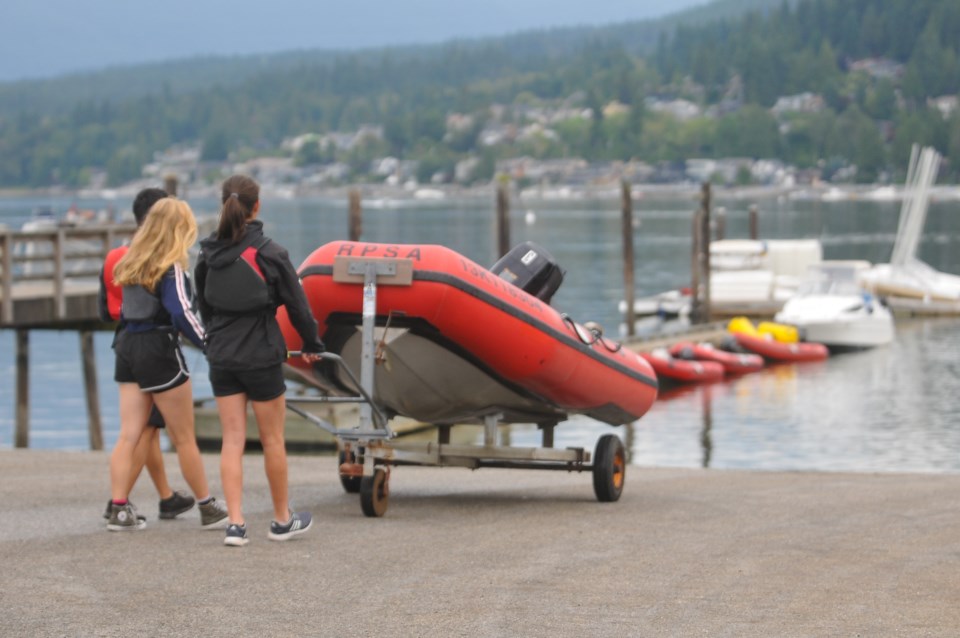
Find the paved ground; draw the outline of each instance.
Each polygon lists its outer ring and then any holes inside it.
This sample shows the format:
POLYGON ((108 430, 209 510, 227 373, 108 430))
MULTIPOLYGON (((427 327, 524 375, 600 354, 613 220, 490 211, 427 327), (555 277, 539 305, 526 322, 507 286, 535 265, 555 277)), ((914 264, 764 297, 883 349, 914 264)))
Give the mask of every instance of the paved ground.
MULTIPOLYGON (((785 473, 630 468, 623 498, 613 505, 595 502, 589 475, 529 471, 399 468, 392 473, 390 508, 381 520, 363 517, 356 497, 342 492, 331 457, 291 457, 290 475, 294 505, 311 510, 318 520, 310 534, 284 544, 266 540, 270 509, 259 456, 246 457, 247 510, 254 537, 246 548, 224 548, 221 531, 201 531, 195 510, 176 521, 158 521, 149 481, 142 481, 133 496, 150 523, 142 533, 107 533, 100 515, 107 497, 107 454, 0 450, 0 636, 813 636, 960 636, 960 476, 785 473)), ((205 456, 211 482, 218 487, 217 456, 205 456)), ((174 457, 166 458, 175 484, 182 486, 174 457)))

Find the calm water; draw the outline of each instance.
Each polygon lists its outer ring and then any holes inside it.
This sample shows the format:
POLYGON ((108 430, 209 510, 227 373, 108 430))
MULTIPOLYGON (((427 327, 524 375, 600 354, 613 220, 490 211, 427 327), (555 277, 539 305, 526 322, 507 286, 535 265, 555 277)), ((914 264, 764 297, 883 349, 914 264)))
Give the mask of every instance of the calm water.
MULTIPOLYGON (((634 464, 654 466, 875 471, 960 471, 960 427, 953 416, 960 412, 960 319, 898 321, 896 342, 886 348, 837 356, 821 364, 779 365, 734 381, 694 388, 662 398, 644 418, 629 428, 613 428, 578 416, 557 429, 557 446, 592 446, 600 435, 615 431, 627 441, 634 464)), ((567 271, 566 279, 553 305, 580 321, 597 320, 615 335, 619 321, 616 304, 623 297, 619 204, 614 201, 512 202, 512 241, 533 240, 548 248, 567 271)), ((826 258, 888 260, 899 218, 900 203, 783 201, 765 200, 759 202, 761 235, 767 238, 819 238, 826 258)), ((86 413, 80 376, 79 343, 75 332, 31 332, 31 447, 84 450, 87 446, 86 413)), ((385 242, 444 244, 485 265, 495 260, 492 196, 489 201, 436 202, 364 211, 364 240, 385 242)), ((692 200, 639 200, 636 205, 637 294, 641 296, 688 284, 692 200)), ((340 200, 271 201, 265 197, 263 218, 269 234, 286 247, 297 265, 319 244, 346 237, 346 203, 340 200)), ((960 273, 960 202, 931 205, 919 257, 944 272, 960 273)), ((13 334, 0 330, 0 447, 12 447, 14 381, 13 334)), ((107 446, 112 445, 117 429, 116 390, 113 383, 109 333, 96 335, 101 401, 107 446)), ((0 198, 0 222, 17 228, 38 205, 64 211, 72 200, 0 198)), ((746 237, 749 201, 715 203, 727 210, 727 237, 746 237)), ((189 350, 196 396, 210 396, 202 355, 189 350)), ((539 437, 535 428, 516 427, 511 434, 513 444, 536 445, 539 437)), ((214 201, 190 201, 198 215, 215 213, 214 201)), ((80 202, 83 207, 104 208, 109 202, 95 200, 80 202)))

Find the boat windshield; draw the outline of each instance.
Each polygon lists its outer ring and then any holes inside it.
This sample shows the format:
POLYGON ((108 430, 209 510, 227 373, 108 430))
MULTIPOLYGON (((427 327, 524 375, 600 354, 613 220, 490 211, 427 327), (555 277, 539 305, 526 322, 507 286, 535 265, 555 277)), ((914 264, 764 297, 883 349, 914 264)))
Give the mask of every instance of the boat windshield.
POLYGON ((798 289, 798 294, 805 295, 838 295, 849 296, 862 294, 863 288, 859 282, 856 270, 848 267, 833 267, 821 265, 810 269, 807 276, 798 289))

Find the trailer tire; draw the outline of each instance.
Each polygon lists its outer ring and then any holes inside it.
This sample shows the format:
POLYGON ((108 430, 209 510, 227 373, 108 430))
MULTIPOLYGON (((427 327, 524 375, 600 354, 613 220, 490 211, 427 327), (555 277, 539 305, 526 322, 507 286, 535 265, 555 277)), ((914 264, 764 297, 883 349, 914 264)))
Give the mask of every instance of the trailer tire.
POLYGON ((610 434, 605 434, 599 439, 596 446, 593 465, 593 482, 595 494, 598 501, 603 502, 614 502, 619 499, 623 489, 625 478, 626 456, 623 444, 618 436, 610 434))
POLYGON ((360 497, 362 511, 368 517, 381 517, 387 511, 389 496, 387 472, 381 468, 376 468, 371 476, 365 476, 361 478, 360 497))

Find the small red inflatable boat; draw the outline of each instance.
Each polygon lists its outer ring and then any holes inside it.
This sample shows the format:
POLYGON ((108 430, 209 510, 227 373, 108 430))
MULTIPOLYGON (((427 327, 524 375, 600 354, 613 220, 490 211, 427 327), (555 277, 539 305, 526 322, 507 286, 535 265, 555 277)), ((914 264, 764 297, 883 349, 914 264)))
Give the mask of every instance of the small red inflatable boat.
POLYGON ((826 359, 829 355, 829 350, 823 344, 808 342, 802 342, 788 343, 777 341, 769 335, 752 335, 744 333, 734 333, 737 344, 744 349, 757 354, 768 360, 793 362, 818 361, 826 359))
MULTIPOLYGON (((564 273, 557 266, 542 271, 537 266, 546 256, 531 244, 521 245, 489 270, 447 248, 435 245, 405 245, 336 241, 318 248, 303 262, 298 273, 327 350, 340 355, 353 370, 360 371, 362 314, 367 295, 363 272, 369 263, 379 269, 375 292, 375 337, 377 348, 373 399, 389 412, 436 425, 475 422, 496 413, 503 422, 547 423, 565 419, 568 413, 581 413, 613 425, 628 423, 645 414, 657 396, 658 383, 651 366, 636 353, 602 337, 599 330, 583 327, 548 304, 564 273)), ((290 362, 308 382, 337 395, 355 394, 350 379, 326 361, 312 366, 298 358, 290 362)), ((300 342, 282 307, 277 315, 289 350, 299 350, 300 342)))
POLYGON ((642 358, 646 359, 660 379, 686 383, 701 382, 710 382, 722 379, 724 375, 724 368, 720 363, 709 361, 701 361, 676 358, 663 348, 649 352, 641 353, 642 358))
POLYGON ((730 352, 718 349, 708 343, 680 342, 670 348, 669 352, 676 358, 688 360, 711 361, 721 364, 726 375, 743 374, 760 370, 764 365, 764 360, 760 355, 754 354, 730 352))

